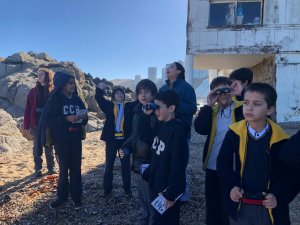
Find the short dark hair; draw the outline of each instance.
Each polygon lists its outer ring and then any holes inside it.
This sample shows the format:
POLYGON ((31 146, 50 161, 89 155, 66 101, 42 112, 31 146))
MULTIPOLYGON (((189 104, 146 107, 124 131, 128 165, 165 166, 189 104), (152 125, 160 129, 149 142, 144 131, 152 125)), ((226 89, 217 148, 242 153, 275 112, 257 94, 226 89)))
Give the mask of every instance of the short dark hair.
POLYGON ((124 96, 124 101, 125 99, 125 92, 124 88, 120 86, 116 86, 113 90, 113 91, 111 95, 111 100, 114 101, 115 101, 115 95, 117 91, 123 92, 122 93, 124 96))
POLYGON ((229 78, 225 77, 224 77, 220 76, 222 77, 217 77, 213 79, 210 85, 210 90, 212 90, 217 87, 221 85, 226 85, 231 86, 232 82, 229 78))
POLYGON ((270 85, 266 83, 253 83, 246 87, 245 92, 257 92, 263 95, 264 96, 267 103, 268 107, 269 108, 273 106, 276 106, 277 96, 276 90, 270 85))
POLYGON ((234 80, 238 80, 243 82, 248 81, 248 84, 251 84, 253 79, 253 73, 251 69, 247 68, 239 68, 241 69, 234 70, 229 76, 230 79, 234 80))
POLYGON ((144 79, 140 81, 136 86, 136 95, 138 95, 138 94, 141 89, 145 89, 150 91, 153 96, 156 95, 157 91, 157 87, 156 87, 155 83, 148 79, 144 79))
POLYGON ((173 90, 168 90, 166 91, 160 92, 156 95, 154 99, 162 102, 168 107, 172 106, 170 105, 175 105, 175 109, 176 111, 179 105, 180 101, 179 95, 173 90))
POLYGON ((180 79, 185 80, 185 70, 183 66, 183 65, 178 62, 174 62, 174 63, 176 67, 176 69, 180 71, 180 73, 177 77, 177 79, 180 79))

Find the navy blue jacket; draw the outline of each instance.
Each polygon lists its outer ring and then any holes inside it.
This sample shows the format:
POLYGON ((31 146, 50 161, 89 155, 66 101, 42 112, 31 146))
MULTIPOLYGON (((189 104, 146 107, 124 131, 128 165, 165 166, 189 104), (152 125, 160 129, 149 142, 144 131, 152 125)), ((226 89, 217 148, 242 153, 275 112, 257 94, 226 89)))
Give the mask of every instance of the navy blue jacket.
POLYGON ((165 85, 160 88, 159 92, 167 91, 168 90, 172 90, 176 91, 180 98, 180 103, 178 109, 176 109, 176 117, 184 122, 190 129, 191 127, 194 113, 195 115, 197 108, 197 106, 196 97, 194 89, 189 83, 182 79, 177 79, 171 86, 168 80, 167 80, 165 85))
POLYGON ((162 192, 164 197, 168 200, 173 201, 180 195, 184 193, 186 185, 186 169, 188 161, 189 150, 188 148, 187 135, 188 133, 186 127, 181 120, 174 119, 173 120, 166 122, 161 123, 161 126, 156 137, 153 142, 152 147, 151 161, 150 165, 147 169, 142 175, 144 179, 148 181, 151 188, 154 192, 158 193, 162 192))
MULTIPOLYGON (((98 88, 96 88, 96 92, 95 99, 97 101, 98 105, 105 115, 106 119, 101 136, 101 140, 105 141, 106 142, 111 142, 115 141, 115 124, 114 107, 114 103, 104 98, 104 91, 98 88)), ((138 103, 138 101, 133 101, 135 102, 128 102, 125 104, 124 111, 124 140, 128 139, 130 135, 132 128, 132 121, 134 113, 134 110, 138 103)))

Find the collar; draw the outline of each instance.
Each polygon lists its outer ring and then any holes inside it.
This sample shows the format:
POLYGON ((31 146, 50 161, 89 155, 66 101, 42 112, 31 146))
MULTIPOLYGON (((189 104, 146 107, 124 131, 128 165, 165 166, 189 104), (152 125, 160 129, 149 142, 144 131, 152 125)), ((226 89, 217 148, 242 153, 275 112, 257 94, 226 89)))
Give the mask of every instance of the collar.
POLYGON ((267 122, 263 130, 259 132, 258 132, 254 129, 247 123, 247 128, 249 133, 252 137, 253 138, 256 140, 258 140, 264 136, 269 130, 270 128, 270 126, 267 122))

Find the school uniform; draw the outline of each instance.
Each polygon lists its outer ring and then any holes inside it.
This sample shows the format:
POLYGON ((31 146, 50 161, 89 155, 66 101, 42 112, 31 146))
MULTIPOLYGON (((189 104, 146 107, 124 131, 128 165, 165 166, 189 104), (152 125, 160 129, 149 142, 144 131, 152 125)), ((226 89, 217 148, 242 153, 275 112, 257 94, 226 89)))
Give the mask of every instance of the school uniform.
MULTIPOLYGON (((96 93, 95 98, 100 108, 104 112, 106 119, 100 139, 106 142, 106 159, 104 176, 103 181, 103 187, 106 194, 110 193, 113 188, 112 184, 113 178, 113 172, 114 164, 117 152, 123 145, 125 140, 129 137, 131 130, 131 126, 133 115, 133 110, 137 103, 138 102, 127 102, 120 104, 115 103, 117 102, 106 100, 104 97, 104 91, 96 87, 96 93)), ((126 155, 121 159, 122 172, 123 188, 125 192, 129 194, 131 191, 130 157, 131 155, 126 155)))
POLYGON ((205 183, 206 214, 206 225, 229 225, 229 219, 227 214, 224 209, 224 204, 222 200, 222 193, 217 171, 217 159, 223 140, 228 129, 231 124, 243 119, 242 108, 242 102, 234 101, 233 100, 232 104, 223 110, 220 110, 217 105, 212 107, 206 106, 202 107, 197 117, 194 122, 195 131, 202 135, 208 135, 205 143, 203 155, 203 168, 206 172, 205 183))
MULTIPOLYGON (((288 139, 288 135, 276 124, 269 119, 267 119, 268 124, 262 134, 254 132, 252 128, 247 127, 247 122, 244 120, 230 126, 230 129, 227 133, 223 143, 218 157, 217 166, 218 172, 222 186, 223 195, 227 210, 232 224, 240 224, 244 225, 253 224, 265 224, 286 225, 290 224, 288 205, 295 195, 293 175, 294 171, 282 163, 278 156, 278 152, 283 143, 288 139), (250 196, 258 196, 263 192, 274 194, 277 200, 277 207, 273 209, 267 209, 259 203, 257 205, 257 197, 250 196), (230 198, 230 192, 235 185, 246 191, 240 203, 233 202, 230 198)), ((265 199, 260 196, 258 199, 265 199)))
MULTIPOLYGON (((189 153, 187 139, 188 131, 184 125, 178 119, 174 119, 162 123, 157 135, 154 140, 152 146, 151 162, 149 167, 143 174, 143 178, 148 181, 151 189, 152 197, 151 202, 158 196, 160 192, 168 201, 174 201, 185 192, 186 184, 186 169, 188 161, 188 157, 189 153)), ((174 206, 170 208, 162 215, 155 210, 154 211, 154 220, 153 225, 175 225, 179 224, 179 204, 177 200, 174 206)))
POLYGON ((82 200, 82 189, 81 166, 82 151, 83 125, 87 124, 88 120, 84 120, 73 123, 67 121, 66 117, 70 115, 76 115, 78 111, 86 108, 81 99, 75 93, 68 97, 61 93, 61 89, 70 78, 73 78, 69 75, 64 73, 56 73, 54 79, 55 88, 50 100, 47 104, 44 119, 45 124, 51 131, 51 133, 58 158, 59 168, 59 179, 57 193, 57 198, 60 204, 61 203, 67 200, 69 192, 70 190, 71 197, 75 205, 80 205, 82 200), (68 178, 68 172, 70 175, 70 182, 68 178))

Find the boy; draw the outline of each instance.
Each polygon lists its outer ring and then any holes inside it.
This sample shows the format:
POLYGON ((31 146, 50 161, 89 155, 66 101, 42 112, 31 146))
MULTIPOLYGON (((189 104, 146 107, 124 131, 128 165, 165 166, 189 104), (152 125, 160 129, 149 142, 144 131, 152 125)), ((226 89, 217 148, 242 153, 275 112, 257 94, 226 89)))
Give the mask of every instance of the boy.
POLYGON ((151 157, 151 147, 157 127, 157 120, 154 112, 147 114, 144 113, 143 107, 149 103, 153 102, 154 97, 157 92, 157 87, 151 80, 147 79, 143 79, 137 84, 136 89, 136 93, 138 100, 138 105, 135 107, 134 112, 131 135, 125 143, 123 147, 124 151, 120 151, 123 156, 125 149, 129 149, 130 152, 132 152, 132 170, 135 174, 138 192, 138 196, 142 206, 142 213, 139 218, 139 225, 147 225, 152 224, 153 216, 152 210, 150 204, 150 189, 148 183, 142 179, 141 175, 144 169, 149 165, 151 157))
POLYGON ((179 202, 175 201, 184 193, 186 185, 186 173, 185 173, 188 161, 188 149, 187 136, 189 131, 183 123, 175 118, 176 107, 179 105, 179 97, 175 91, 170 90, 168 91, 162 92, 156 95, 154 102, 158 107, 155 111, 157 118, 161 123, 161 124, 158 134, 155 138, 152 145, 152 156, 150 165, 143 175, 144 179, 148 180, 151 189, 152 201, 161 195, 168 210, 161 215, 158 211, 154 210, 154 218, 153 225, 179 225, 180 218, 179 217, 179 202))
POLYGON ((241 69, 234 70, 229 76, 230 80, 233 82, 232 85, 232 92, 235 96, 236 94, 236 99, 240 101, 243 101, 244 95, 244 91, 246 87, 252 83, 253 77, 253 73, 251 69, 247 68, 239 68, 241 69))
POLYGON ((50 128, 57 156, 58 156, 59 170, 59 179, 57 193, 57 197, 50 205, 51 208, 56 208, 66 202, 68 198, 69 190, 76 209, 82 207, 82 191, 81 168, 82 146, 83 128, 81 126, 87 124, 88 118, 85 106, 81 99, 76 95, 75 79, 69 74, 61 72, 55 72, 54 85, 55 87, 49 101, 46 106, 45 111, 44 121, 47 127, 50 128), (70 173, 70 181, 69 183, 68 173, 70 173))
MULTIPOLYGON (((112 191, 113 187, 112 183, 113 179, 113 172, 114 164, 117 152, 121 148, 124 143, 125 138, 128 136, 129 130, 129 124, 127 123, 132 123, 132 112, 134 107, 136 106, 137 102, 131 102, 125 103, 125 92, 123 88, 119 87, 115 88, 112 93, 111 97, 111 101, 104 99, 104 92, 106 85, 104 82, 101 82, 97 85, 95 98, 101 110, 104 112, 106 119, 101 136, 101 140, 106 141, 106 162, 103 181, 104 195, 105 197, 110 195, 112 191)), ((130 155, 127 155, 120 159, 122 168, 122 172, 123 188, 126 195, 131 196, 131 184, 130 161, 130 155)))
POLYGON ((230 92, 231 82, 227 77, 217 77, 211 82, 210 87, 211 91, 207 98, 207 105, 201 108, 197 117, 194 122, 195 131, 202 135, 208 135, 204 148, 203 157, 203 168, 206 172, 205 185, 206 213, 206 225, 225 225, 229 224, 229 220, 227 214, 225 213, 221 196, 221 189, 217 173, 216 162, 222 143, 229 126, 239 120, 243 119, 242 110, 242 102, 234 101, 233 100, 230 92))
POLYGON ((286 186, 292 184, 290 173, 284 165, 279 159, 278 152, 283 143, 288 139, 288 135, 275 123, 268 118, 275 110, 277 95, 273 87, 267 84, 261 83, 253 83, 246 88, 245 93, 243 111, 245 119, 237 123, 230 126, 223 143, 218 157, 217 166, 227 210, 230 216, 230 225, 237 225, 260 224, 267 225, 276 224, 285 225, 290 224, 289 215, 288 203, 294 196, 293 192, 287 192, 286 186))

